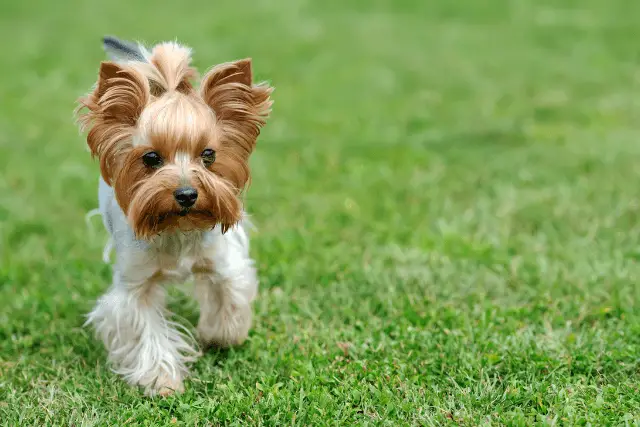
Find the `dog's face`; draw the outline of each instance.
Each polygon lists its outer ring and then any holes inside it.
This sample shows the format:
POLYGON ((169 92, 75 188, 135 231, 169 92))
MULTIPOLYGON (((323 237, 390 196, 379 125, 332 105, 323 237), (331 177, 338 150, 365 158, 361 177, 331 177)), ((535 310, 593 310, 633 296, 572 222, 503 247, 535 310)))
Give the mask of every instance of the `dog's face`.
POLYGON ((173 43, 165 43, 155 47, 144 61, 102 62, 97 84, 93 92, 79 101, 88 111, 81 116, 82 126, 89 128, 87 142, 93 154, 100 159, 101 173, 106 182, 113 186, 118 202, 127 216, 134 231, 139 238, 147 238, 169 229, 191 230, 211 228, 219 224, 224 231, 240 220, 242 205, 239 195, 249 180, 248 160, 269 112, 271 88, 265 84, 253 85, 250 59, 216 66, 203 77, 198 91, 191 85, 196 71, 189 66, 190 54, 188 49, 173 43))

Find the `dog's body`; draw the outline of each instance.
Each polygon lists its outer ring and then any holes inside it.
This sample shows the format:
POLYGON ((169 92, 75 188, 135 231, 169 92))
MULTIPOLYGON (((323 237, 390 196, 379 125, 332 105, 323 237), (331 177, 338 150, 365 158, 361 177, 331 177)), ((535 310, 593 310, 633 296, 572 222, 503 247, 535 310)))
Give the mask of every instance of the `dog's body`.
POLYGON ((93 154, 100 158, 102 174, 99 187, 99 202, 104 224, 111 236, 116 255, 111 289, 101 297, 88 318, 106 347, 115 370, 130 383, 143 386, 149 394, 167 394, 182 390, 188 363, 199 355, 198 345, 189 332, 166 317, 164 284, 194 280, 196 298, 200 307, 198 334, 201 343, 228 346, 241 343, 246 339, 251 323, 251 303, 257 292, 257 277, 249 251, 246 218, 238 195, 248 180, 247 160, 268 112, 271 87, 251 84, 250 62, 246 60, 217 67, 205 77, 200 94, 189 84, 194 72, 188 65, 190 51, 176 44, 160 44, 151 52, 116 39, 105 39, 105 47, 118 62, 104 62, 94 92, 80 101, 89 111, 83 118, 84 126, 91 128, 87 140, 93 154))
POLYGON ((183 328, 167 319, 164 304, 164 285, 182 283, 193 278, 201 313, 198 325, 198 336, 203 343, 224 346, 242 343, 247 336, 251 323, 251 303, 256 293, 258 284, 252 260, 249 256, 246 224, 242 221, 223 235, 219 229, 166 233, 150 240, 138 240, 114 196, 113 190, 100 178, 99 199, 103 221, 113 240, 116 257, 113 270, 113 283, 110 290, 101 297, 88 319, 105 345, 116 372, 122 375, 129 383, 143 385, 149 394, 165 394, 182 390, 182 380, 187 372, 187 363, 193 361, 199 354, 197 342, 183 328))

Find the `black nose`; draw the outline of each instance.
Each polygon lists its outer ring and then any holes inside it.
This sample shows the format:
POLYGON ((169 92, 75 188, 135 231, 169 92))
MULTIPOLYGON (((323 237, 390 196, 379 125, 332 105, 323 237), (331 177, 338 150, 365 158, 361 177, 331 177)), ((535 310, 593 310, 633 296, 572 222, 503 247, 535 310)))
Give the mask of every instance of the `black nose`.
POLYGON ((181 207, 188 208, 194 205, 197 199, 198 194, 195 188, 189 187, 183 187, 174 191, 174 196, 176 200, 181 207))

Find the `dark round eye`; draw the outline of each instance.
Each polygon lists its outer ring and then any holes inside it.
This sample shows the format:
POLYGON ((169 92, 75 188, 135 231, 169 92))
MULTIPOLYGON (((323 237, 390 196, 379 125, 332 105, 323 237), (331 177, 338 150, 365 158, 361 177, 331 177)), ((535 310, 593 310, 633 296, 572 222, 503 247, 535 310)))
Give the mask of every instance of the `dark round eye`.
POLYGON ((148 152, 143 155, 142 159, 145 165, 149 167, 156 168, 160 167, 163 163, 163 159, 162 158, 158 153, 154 152, 148 152))
POLYGON ((216 155, 215 151, 212 149, 207 148, 201 153, 201 157, 205 166, 209 166, 210 165, 215 161, 216 155))

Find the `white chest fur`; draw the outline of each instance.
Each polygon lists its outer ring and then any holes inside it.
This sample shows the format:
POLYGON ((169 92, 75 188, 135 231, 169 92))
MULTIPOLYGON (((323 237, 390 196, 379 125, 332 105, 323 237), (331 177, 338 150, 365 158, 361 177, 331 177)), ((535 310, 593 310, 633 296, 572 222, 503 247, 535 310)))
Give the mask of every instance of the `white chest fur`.
POLYGON ((112 237, 116 254, 115 268, 122 280, 131 283, 139 283, 156 274, 172 282, 178 282, 188 280, 194 271, 203 269, 223 274, 233 274, 233 270, 251 267, 253 263, 249 256, 249 241, 244 220, 223 235, 218 227, 213 230, 182 232, 178 231, 163 233, 148 241, 137 240, 123 212, 117 202, 112 188, 100 178, 99 193, 100 209, 104 224, 112 237))

